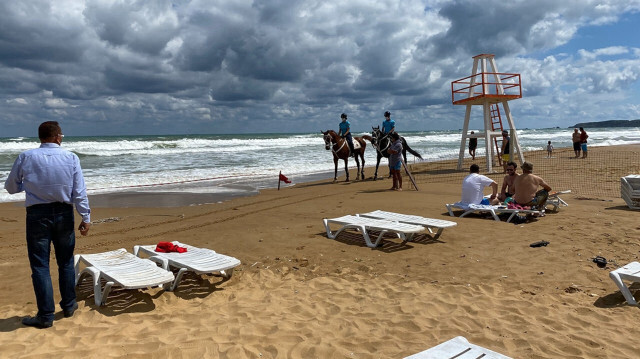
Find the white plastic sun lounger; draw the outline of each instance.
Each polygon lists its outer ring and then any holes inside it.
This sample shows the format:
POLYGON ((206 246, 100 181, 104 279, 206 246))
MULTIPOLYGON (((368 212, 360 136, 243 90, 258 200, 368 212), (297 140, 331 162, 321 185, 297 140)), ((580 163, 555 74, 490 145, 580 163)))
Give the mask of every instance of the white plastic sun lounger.
POLYGON ((618 287, 629 305, 636 305, 638 304, 628 288, 624 283, 623 280, 627 280, 635 282, 640 282, 640 262, 632 262, 628 264, 615 270, 610 272, 610 277, 615 283, 618 287))
POLYGON ((112 286, 116 285, 128 289, 136 289, 147 288, 155 286, 166 285, 174 280, 174 274, 159 267, 151 260, 139 258, 128 252, 123 248, 114 251, 92 254, 80 254, 74 256, 74 261, 76 276, 75 284, 77 285, 81 279, 82 274, 87 273, 92 276, 93 280, 95 305, 101 306, 105 304, 112 286), (101 290, 101 278, 107 281, 103 290, 101 290), (80 271, 80 265, 82 262, 86 267, 80 271))
POLYGON ((378 246, 383 236, 388 232, 395 233, 404 243, 411 240, 415 233, 423 232, 426 229, 422 226, 397 222, 368 218, 350 215, 340 217, 331 219, 322 219, 329 239, 335 239, 343 230, 354 229, 362 234, 367 246, 373 248, 378 246), (379 235, 376 240, 372 242, 368 233, 370 230, 379 231, 379 235), (341 225, 341 228, 334 233, 330 229, 331 224, 341 225))
POLYGON ((518 214, 522 213, 527 214, 536 214, 540 215, 544 214, 544 211, 536 210, 514 209, 510 209, 505 206, 486 205, 476 204, 466 204, 459 202, 452 204, 445 204, 446 207, 450 216, 455 216, 453 212, 453 208, 461 209, 465 212, 459 217, 461 218, 471 213, 490 213, 495 221, 501 221, 497 214, 504 213, 509 213, 512 214, 508 217, 507 222, 508 223, 518 214))
POLYGON ((400 222, 402 223, 413 224, 423 226, 432 234, 434 234, 434 229, 437 229, 433 238, 436 239, 440 236, 445 228, 456 226, 456 222, 444 220, 428 218, 420 216, 403 214, 379 210, 356 215, 359 216, 400 222))
POLYGON ((178 242, 173 240, 173 244, 188 249, 183 253, 172 252, 168 253, 155 252, 156 245, 138 245, 134 246, 134 255, 139 256, 143 254, 150 257, 153 261, 159 258, 166 261, 163 267, 166 270, 170 270, 169 266, 179 268, 175 282, 169 290, 175 290, 185 271, 191 271, 197 274, 208 274, 219 273, 225 278, 230 278, 235 267, 241 264, 240 260, 233 257, 218 253, 210 249, 196 247, 178 242))
POLYGON ((546 206, 553 206, 553 211, 558 211, 556 210, 560 207, 565 207, 569 204, 558 196, 561 195, 571 193, 571 190, 564 190, 562 191, 557 191, 550 193, 547 199, 545 207, 546 206))
POLYGON ((483 347, 469 343, 467 339, 461 336, 459 336, 424 351, 404 358, 405 359, 476 359, 480 358, 485 359, 511 359, 511 358, 483 347))

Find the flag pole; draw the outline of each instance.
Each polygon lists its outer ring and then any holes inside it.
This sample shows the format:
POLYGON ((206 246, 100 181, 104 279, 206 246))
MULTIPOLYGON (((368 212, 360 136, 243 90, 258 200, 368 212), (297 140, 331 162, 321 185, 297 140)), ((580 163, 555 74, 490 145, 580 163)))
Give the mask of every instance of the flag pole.
POLYGON ((279 177, 278 184, 278 192, 280 189, 281 175, 281 171, 280 170, 279 175, 278 179, 279 177))

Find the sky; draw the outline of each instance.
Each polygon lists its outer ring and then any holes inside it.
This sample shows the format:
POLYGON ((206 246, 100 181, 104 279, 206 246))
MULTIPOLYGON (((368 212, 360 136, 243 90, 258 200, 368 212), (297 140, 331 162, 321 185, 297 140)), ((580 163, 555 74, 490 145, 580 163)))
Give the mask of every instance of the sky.
MULTIPOLYGON (((0 2, 0 137, 37 136, 37 125, 46 120, 59 121, 66 135, 139 135, 315 132, 338 127, 341 113, 347 113, 354 133, 367 131, 383 122, 383 113, 390 110, 398 131, 462 129, 465 107, 451 105, 451 82, 472 75, 473 55, 494 54, 498 72, 521 74, 522 98, 508 102, 517 128, 569 127, 579 122, 640 119, 640 0, 483 0, 458 1, 424 0, 233 0, 128 1, 124 0, 23 0, 0 2)), ((471 126, 478 128, 482 122, 481 106, 473 106, 471 126)))

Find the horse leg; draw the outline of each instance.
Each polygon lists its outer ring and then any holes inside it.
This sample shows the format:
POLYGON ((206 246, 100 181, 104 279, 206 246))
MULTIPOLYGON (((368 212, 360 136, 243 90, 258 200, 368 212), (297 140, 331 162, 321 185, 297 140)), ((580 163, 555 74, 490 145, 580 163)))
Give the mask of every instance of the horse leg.
POLYGON ((337 174, 338 164, 338 160, 334 155, 334 183, 337 182, 337 174))
POLYGON ((360 180, 360 166, 359 155, 357 152, 354 156, 355 161, 357 166, 357 173, 356 180, 360 180))
POLYGON ((348 157, 344 159, 345 167, 346 177, 346 181, 344 182, 348 182, 350 181, 349 177, 348 164, 348 157))
POLYGON ((378 176, 378 170, 380 162, 382 157, 380 153, 378 153, 377 156, 377 160, 375 172, 374 176, 374 180, 377 180, 378 176))
POLYGON ((365 175, 364 171, 365 165, 364 153, 361 153, 360 156, 362 162, 361 173, 361 179, 364 180, 365 180, 365 175))

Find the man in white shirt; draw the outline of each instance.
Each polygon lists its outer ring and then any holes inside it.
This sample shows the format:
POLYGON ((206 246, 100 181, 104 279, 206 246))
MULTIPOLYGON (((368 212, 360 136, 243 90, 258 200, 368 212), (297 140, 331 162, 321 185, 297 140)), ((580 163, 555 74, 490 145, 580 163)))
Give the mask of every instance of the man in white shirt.
POLYGON ((479 166, 473 163, 470 167, 470 174, 463 179, 462 186, 462 193, 461 202, 468 204, 481 204, 484 198, 483 189, 491 185, 492 191, 488 204, 494 205, 498 203, 497 195, 498 187, 497 183, 489 177, 479 174, 479 166))

